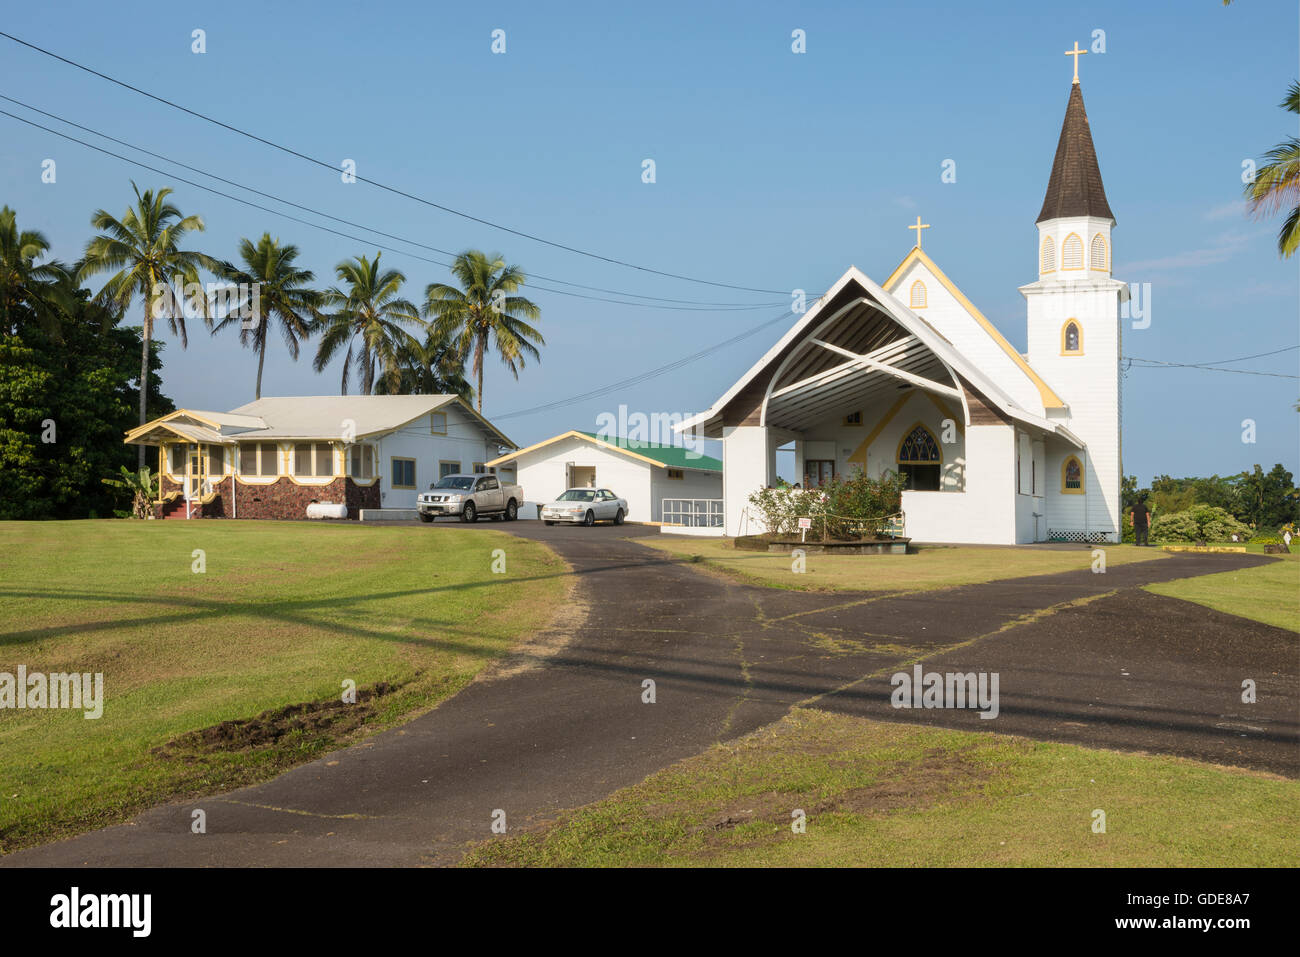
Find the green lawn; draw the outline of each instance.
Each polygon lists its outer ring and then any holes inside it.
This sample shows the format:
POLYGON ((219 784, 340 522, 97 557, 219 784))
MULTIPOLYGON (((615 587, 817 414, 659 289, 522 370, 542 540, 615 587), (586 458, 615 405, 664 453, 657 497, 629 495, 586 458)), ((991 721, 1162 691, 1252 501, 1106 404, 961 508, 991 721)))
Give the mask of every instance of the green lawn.
POLYGON ((675 765, 545 827, 481 843, 464 860, 465 865, 600 866, 1297 866, 1300 855, 1294 836, 1300 825, 1300 782, 1174 758, 1117 753, 982 732, 962 732, 888 723, 798 709, 782 721, 675 765), (793 810, 806 812, 805 833, 792 832, 793 810), (1094 810, 1105 811, 1105 833, 1093 833, 1094 810))
POLYGON ((1300 553, 1292 552, 1262 566, 1144 586, 1151 592, 1197 603, 1219 611, 1300 632, 1300 553))
POLYGON ((545 546, 494 531, 260 522, 96 522, 0 523, 0 673, 103 672, 103 717, 88 721, 79 710, 0 710, 0 850, 6 851, 118 821, 164 800, 252 783, 426 709, 455 693, 518 640, 546 626, 567 588, 567 566, 545 546), (295 715, 274 715, 253 727, 230 728, 207 743, 180 735, 307 701, 332 704, 295 715), (339 707, 345 679, 363 692, 360 704, 339 707), (506 574, 490 572, 495 548, 505 550, 506 574), (194 549, 205 551, 206 573, 192 571, 194 549), (388 693, 371 698, 364 692, 383 681, 388 693))
MULTIPOLYGON (((639 538, 635 541, 708 565, 748 583, 799 590, 820 591, 860 590, 919 591, 1011 578, 1089 569, 1093 560, 1091 547, 1080 546, 1067 550, 965 546, 920 546, 915 554, 858 556, 807 554, 804 573, 792 572, 792 559, 787 555, 736 549, 730 539, 692 539, 663 536, 639 538)), ((1165 559, 1168 555, 1158 549, 1109 544, 1104 547, 1107 565, 1165 559)))

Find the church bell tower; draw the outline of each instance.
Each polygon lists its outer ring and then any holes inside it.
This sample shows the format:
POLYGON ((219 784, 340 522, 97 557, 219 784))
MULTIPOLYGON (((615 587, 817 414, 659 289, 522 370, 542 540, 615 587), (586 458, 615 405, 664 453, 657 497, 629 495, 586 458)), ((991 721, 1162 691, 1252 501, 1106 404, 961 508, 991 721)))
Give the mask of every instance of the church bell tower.
POLYGON ((1121 336, 1119 308, 1126 284, 1112 279, 1112 231, 1116 222, 1107 200, 1078 78, 1078 57, 1085 53, 1074 44, 1075 73, 1044 201, 1037 219, 1037 281, 1021 287, 1028 308, 1028 361, 1066 402, 1066 408, 1047 413, 1083 442, 1083 449, 1053 441, 1046 449, 1045 504, 1048 533, 1074 540, 1120 540, 1121 489, 1120 380, 1121 336))

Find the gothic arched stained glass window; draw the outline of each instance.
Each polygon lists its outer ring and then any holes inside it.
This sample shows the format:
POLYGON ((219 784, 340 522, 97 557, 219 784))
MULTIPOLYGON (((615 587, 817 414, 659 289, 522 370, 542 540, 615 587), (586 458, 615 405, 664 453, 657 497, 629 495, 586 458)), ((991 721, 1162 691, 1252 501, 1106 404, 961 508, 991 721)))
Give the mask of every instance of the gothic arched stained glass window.
POLYGON ((920 491, 941 491, 941 454, 933 434, 925 426, 917 424, 904 437, 898 449, 898 474, 903 477, 906 489, 920 491))
POLYGON ((1081 351, 1081 343, 1079 327, 1075 321, 1071 320, 1065 326, 1063 332, 1063 340, 1062 349, 1063 353, 1077 353, 1081 351))
POLYGON ((1062 465, 1062 492, 1081 494, 1083 490, 1083 472, 1081 464, 1078 458, 1074 456, 1069 456, 1062 465))
POLYGON ((899 464, 926 464, 939 463, 941 458, 938 446, 932 433, 923 426, 918 425, 905 437, 899 449, 898 460, 899 464))

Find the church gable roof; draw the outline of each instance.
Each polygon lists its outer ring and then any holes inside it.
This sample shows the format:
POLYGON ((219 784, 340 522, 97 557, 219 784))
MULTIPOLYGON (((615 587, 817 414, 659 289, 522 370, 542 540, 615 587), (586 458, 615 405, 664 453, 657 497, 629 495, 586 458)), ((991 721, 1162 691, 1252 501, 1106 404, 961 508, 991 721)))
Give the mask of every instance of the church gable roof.
POLYGON ((788 392, 783 411, 797 418, 819 415, 859 384, 852 380, 857 371, 879 376, 870 367, 885 364, 895 367, 895 376, 931 391, 963 398, 957 383, 971 387, 1008 417, 1050 433, 1063 434, 1060 426, 1022 408, 982 370, 968 360, 936 329, 852 266, 786 333, 754 366, 708 409, 674 427, 675 431, 700 428, 707 437, 724 437, 726 425, 774 425, 782 429, 793 425, 768 419, 771 401, 788 392), (895 326, 900 337, 884 345, 885 350, 906 352, 902 358, 884 358, 878 350, 864 356, 856 349, 843 349, 818 338, 822 331, 843 320, 850 332, 858 319, 872 326, 884 323, 895 326), (836 369, 819 372, 778 390, 781 367, 797 360, 810 345, 825 347, 850 361, 836 369), (813 393, 819 397, 811 403, 802 400, 813 393), (901 367, 911 367, 905 374, 901 367))
POLYGON ((1063 217, 1094 217, 1115 220, 1107 201, 1080 87, 1077 81, 1072 86, 1044 201, 1036 223, 1063 217))
POLYGON ((1045 409, 1063 408, 1066 404, 998 330, 972 303, 927 254, 918 247, 914 247, 909 254, 882 285, 883 290, 907 303, 906 290, 899 288, 914 264, 919 264, 944 288, 975 323, 1017 367, 1035 387, 1045 409))

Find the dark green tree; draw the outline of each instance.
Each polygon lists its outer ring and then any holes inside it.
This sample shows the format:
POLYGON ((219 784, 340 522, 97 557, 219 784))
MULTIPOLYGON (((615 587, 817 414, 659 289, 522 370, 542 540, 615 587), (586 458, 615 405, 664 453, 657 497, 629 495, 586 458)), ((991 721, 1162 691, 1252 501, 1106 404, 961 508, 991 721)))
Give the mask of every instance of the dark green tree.
POLYGON ((1266 474, 1258 463, 1251 472, 1244 472, 1239 476, 1236 514, 1238 518, 1262 531, 1275 529, 1283 525, 1300 519, 1300 497, 1294 484, 1292 474, 1279 462, 1266 474))
MULTIPOLYGON (((138 378, 138 357, 142 348, 140 329, 120 326, 121 314, 112 306, 92 302, 88 291, 76 289, 65 281, 64 295, 72 308, 59 310, 57 328, 51 328, 25 300, 13 306, 11 327, 0 331, 0 519, 79 518, 110 515, 124 504, 118 492, 100 480, 125 466, 136 467, 136 451, 123 443, 123 434, 135 425, 138 392, 132 381, 138 378)), ((149 403, 162 414, 174 407, 160 392, 159 342, 150 343, 149 403)))

